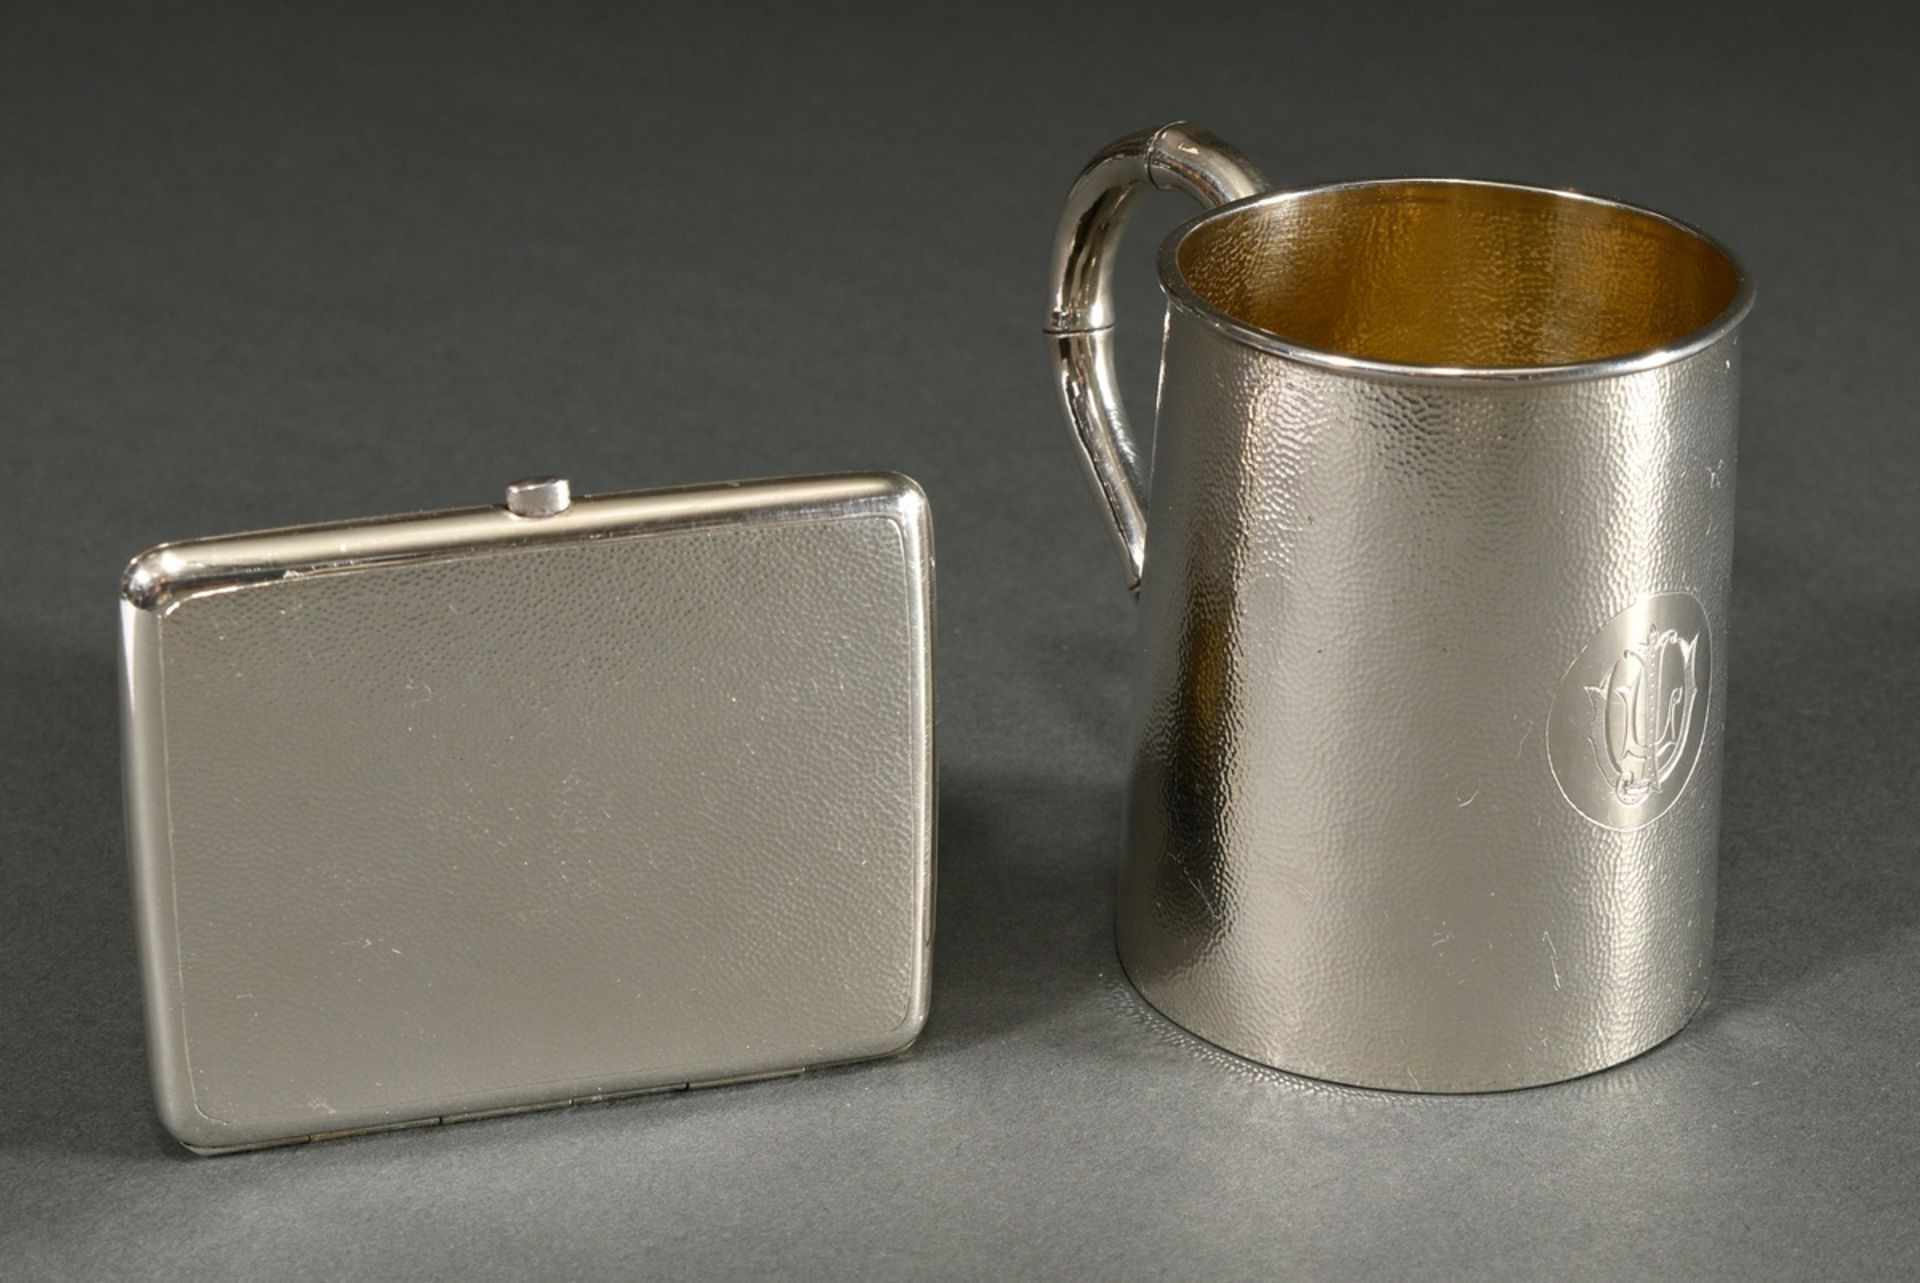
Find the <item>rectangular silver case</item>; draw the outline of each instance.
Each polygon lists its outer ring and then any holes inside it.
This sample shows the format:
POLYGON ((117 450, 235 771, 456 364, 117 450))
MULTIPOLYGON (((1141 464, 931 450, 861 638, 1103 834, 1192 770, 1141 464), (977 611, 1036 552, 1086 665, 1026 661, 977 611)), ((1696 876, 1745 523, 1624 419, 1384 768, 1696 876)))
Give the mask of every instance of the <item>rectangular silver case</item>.
POLYGON ((134 559, 120 602, 124 761, 131 862, 153 1083, 163 1123, 189 1149, 210 1153, 764 1076, 902 1051, 928 1014, 934 848, 931 680, 931 532, 924 495, 905 477, 860 474, 596 497, 538 516, 495 507, 167 544, 134 559))

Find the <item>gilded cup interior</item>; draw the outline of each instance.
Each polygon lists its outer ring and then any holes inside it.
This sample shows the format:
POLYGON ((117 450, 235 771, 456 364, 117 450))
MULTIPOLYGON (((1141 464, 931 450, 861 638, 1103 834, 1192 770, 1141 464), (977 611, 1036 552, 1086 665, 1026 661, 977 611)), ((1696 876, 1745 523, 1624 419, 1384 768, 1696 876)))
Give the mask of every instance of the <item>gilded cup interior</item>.
POLYGON ((1663 349, 1737 322, 1747 297, 1742 269, 1726 251, 1692 228, 1647 210, 1567 192, 1462 180, 1388 180, 1265 194, 1191 223, 1172 248, 1173 265, 1192 297, 1232 321, 1293 346, 1339 357, 1400 365, 1463 368, 1559 367, 1600 362, 1663 349))

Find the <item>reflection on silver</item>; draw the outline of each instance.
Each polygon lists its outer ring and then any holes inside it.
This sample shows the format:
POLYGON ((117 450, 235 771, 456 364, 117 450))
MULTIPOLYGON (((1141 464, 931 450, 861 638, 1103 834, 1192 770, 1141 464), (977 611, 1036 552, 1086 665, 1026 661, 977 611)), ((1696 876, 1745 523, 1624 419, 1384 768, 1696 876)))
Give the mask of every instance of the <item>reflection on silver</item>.
POLYGON ((1160 1011, 1218 1045, 1281 1069, 1363 1086, 1445 1091, 1497 1090, 1573 1077, 1629 1058, 1678 1030, 1706 991, 1713 919, 1725 681, 1723 623, 1731 558, 1739 334, 1753 292, 1736 260, 1707 236, 1659 214, 1575 193, 1452 179, 1378 180, 1266 193, 1239 153, 1186 125, 1126 137, 1100 154, 1072 189, 1055 243, 1047 332, 1060 399, 1140 604, 1133 753, 1116 931, 1129 978, 1160 1011), (1128 201, 1144 182, 1184 189, 1212 208, 1168 237, 1158 263, 1168 305, 1150 493, 1114 392, 1108 272, 1128 201), (1156 179, 1176 150, 1190 182, 1156 179))
POLYGON ((1050 279, 1055 283, 1045 327, 1053 347, 1056 392, 1074 433, 1084 471, 1102 500, 1133 591, 1138 591, 1144 554, 1144 482, 1114 377, 1112 275, 1115 252, 1140 190, 1147 187, 1184 191, 1206 207, 1258 193, 1267 184, 1251 163, 1214 135, 1184 122, 1120 138, 1092 160, 1071 189, 1056 230, 1050 279))
POLYGON ((570 484, 565 478, 540 477, 520 480, 509 484, 506 489, 505 504, 508 511, 516 516, 532 518, 549 517, 565 511, 571 504, 570 484))
POLYGON ((505 506, 235 536, 160 547, 134 559, 122 586, 122 703, 129 838, 153 1082, 163 1122, 188 1147, 213 1152, 777 1074, 902 1050, 927 1017, 932 911, 931 531, 924 495, 906 478, 869 474, 570 499, 563 481, 521 484, 505 506))

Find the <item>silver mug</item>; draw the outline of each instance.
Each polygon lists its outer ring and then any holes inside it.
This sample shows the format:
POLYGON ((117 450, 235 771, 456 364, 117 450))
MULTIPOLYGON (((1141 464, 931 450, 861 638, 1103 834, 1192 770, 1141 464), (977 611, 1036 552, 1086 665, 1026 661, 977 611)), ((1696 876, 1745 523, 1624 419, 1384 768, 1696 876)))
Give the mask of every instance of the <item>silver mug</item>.
POLYGON ((1637 1055, 1683 1027, 1707 991, 1714 912, 1734 503, 1739 329, 1753 290, 1738 260, 1705 234, 1651 211, 1570 192, 1452 179, 1369 180, 1273 192, 1245 158, 1202 129, 1181 123, 1120 139, 1097 156, 1072 187, 1054 245, 1049 337, 1060 398, 1138 597, 1136 711, 1116 932, 1123 965, 1142 995, 1179 1025, 1232 1052, 1303 1075, 1362 1086, 1452 1092, 1516 1088, 1580 1076, 1637 1055), (1136 196, 1147 186, 1185 191, 1209 209, 1166 239, 1157 262, 1167 301, 1150 493, 1115 390, 1110 277, 1114 251, 1136 196))

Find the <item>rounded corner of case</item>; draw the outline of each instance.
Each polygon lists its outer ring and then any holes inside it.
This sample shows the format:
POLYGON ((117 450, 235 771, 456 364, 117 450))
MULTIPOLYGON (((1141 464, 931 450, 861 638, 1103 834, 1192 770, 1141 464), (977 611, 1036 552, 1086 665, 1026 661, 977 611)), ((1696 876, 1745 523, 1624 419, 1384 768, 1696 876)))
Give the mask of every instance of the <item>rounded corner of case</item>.
POLYGON ((166 566, 165 550, 163 546, 149 549, 138 554, 129 560, 120 577, 119 584, 119 595, 122 602, 137 608, 150 610, 156 607, 171 585, 166 566))
POLYGON ((904 521, 923 527, 931 521, 930 502, 924 489, 911 477, 899 472, 886 471, 872 474, 873 481, 882 488, 884 500, 892 511, 904 521))
POLYGON ((925 504, 927 500, 926 490, 912 477, 899 471, 885 470, 878 474, 879 478, 898 495, 925 504))
POLYGON ((891 1041, 893 1045, 881 1055, 894 1056, 904 1054, 915 1046, 924 1034, 930 1018, 930 1003, 922 1001, 903 1023, 894 1030, 891 1041))
POLYGON ((914 995, 912 1004, 903 1020, 876 1040, 868 1058, 881 1059, 902 1055, 913 1048, 925 1032, 931 1014, 931 990, 929 978, 914 995))
POLYGON ((192 1153, 202 1156, 213 1156, 247 1144, 248 1140, 234 1138, 227 1127, 201 1113, 190 1098, 180 1093, 156 1091, 154 1097, 156 1110, 160 1123, 175 1142, 192 1153))

